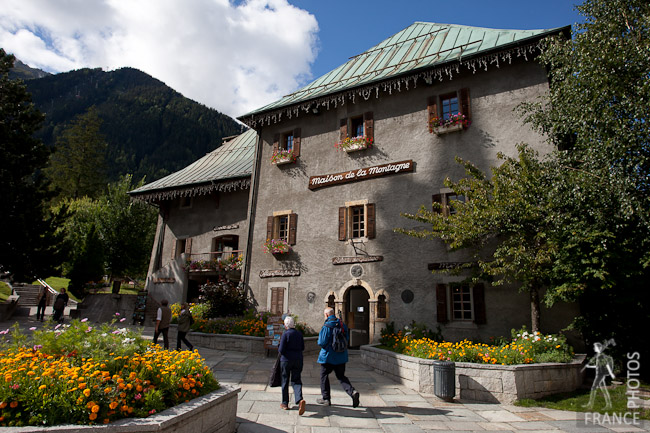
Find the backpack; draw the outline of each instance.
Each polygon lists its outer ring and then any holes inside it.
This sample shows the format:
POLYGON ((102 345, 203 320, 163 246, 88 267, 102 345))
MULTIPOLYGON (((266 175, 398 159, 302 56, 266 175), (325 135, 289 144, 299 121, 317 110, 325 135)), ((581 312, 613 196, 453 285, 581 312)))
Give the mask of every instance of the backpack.
POLYGON ((339 325, 332 328, 332 349, 336 352, 345 352, 348 347, 348 342, 343 325, 341 321, 339 321, 339 325))

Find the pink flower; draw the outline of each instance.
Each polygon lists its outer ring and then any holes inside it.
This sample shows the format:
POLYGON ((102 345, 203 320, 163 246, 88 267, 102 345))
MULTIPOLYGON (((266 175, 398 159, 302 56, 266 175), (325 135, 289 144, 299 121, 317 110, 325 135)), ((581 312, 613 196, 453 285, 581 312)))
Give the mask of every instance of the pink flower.
POLYGON ((92 327, 89 326, 85 332, 88 333, 92 331, 92 327))
POLYGON ((126 319, 127 318, 124 318, 120 319, 120 322, 124 322, 126 319))
POLYGON ((34 327, 29 328, 30 331, 34 331, 38 328, 34 327))
POLYGON ((120 313, 118 312, 115 313, 116 316, 120 316, 120 313))
POLYGON ((150 415, 156 413, 156 410, 154 409, 150 410, 149 413, 150 415))
POLYGON ((139 393, 134 396, 135 400, 137 400, 141 399, 142 395, 139 393))
POLYGON ((85 318, 80 321, 83 323, 85 322, 88 321, 88 318, 85 318))
POLYGON ((10 387, 15 390, 20 388, 20 385, 19 384, 15 384, 10 387))

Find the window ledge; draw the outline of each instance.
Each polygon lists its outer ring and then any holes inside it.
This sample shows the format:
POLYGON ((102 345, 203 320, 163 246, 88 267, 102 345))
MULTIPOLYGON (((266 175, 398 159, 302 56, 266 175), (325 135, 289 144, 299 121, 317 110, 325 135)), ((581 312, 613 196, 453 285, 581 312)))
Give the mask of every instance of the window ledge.
POLYGON ((446 328, 453 329, 478 329, 478 326, 472 321, 462 321, 458 320, 460 321, 451 321, 446 324, 446 328))
POLYGON ((349 153, 353 152, 367 149, 368 147, 367 143, 358 143, 344 148, 345 153, 349 153))

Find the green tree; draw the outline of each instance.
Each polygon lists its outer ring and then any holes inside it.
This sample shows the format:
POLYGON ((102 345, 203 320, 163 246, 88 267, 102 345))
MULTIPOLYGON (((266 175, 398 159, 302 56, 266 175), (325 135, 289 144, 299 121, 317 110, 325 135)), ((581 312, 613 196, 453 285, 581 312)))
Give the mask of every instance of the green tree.
POLYGON ((59 260, 59 240, 54 234, 55 220, 46 214, 43 202, 49 199, 47 183, 39 171, 47 161, 49 151, 40 141, 33 138, 33 134, 40 126, 43 116, 34 106, 22 80, 10 80, 8 74, 16 59, 0 48, 0 154, 2 158, 0 165, 0 200, 3 204, 3 208, 0 212, 0 237, 2 244, 0 251, 0 271, 11 272, 14 279, 21 281, 32 280, 36 277, 46 277, 54 270, 59 260))
POLYGON ((619 352, 639 350, 640 344, 635 338, 649 320, 650 292, 647 285, 650 275, 650 102, 650 3, 643 0, 587 0, 576 9, 586 18, 570 40, 555 39, 549 42, 540 59, 550 72, 550 90, 546 98, 522 106, 526 121, 545 134, 561 149, 555 156, 561 170, 556 183, 556 204, 564 203, 555 219, 558 229, 555 234, 558 251, 552 283, 556 296, 579 300, 583 316, 577 321, 588 343, 615 336, 619 352))
POLYGON ((131 175, 125 175, 117 182, 108 186, 108 193, 99 200, 102 209, 101 218, 98 224, 103 242, 106 259, 107 270, 114 276, 141 276, 146 274, 156 229, 157 213, 154 208, 141 201, 132 200, 127 192, 144 185, 144 177, 138 184, 133 184, 131 175))
POLYGON ((101 121, 97 110, 94 106, 89 108, 87 112, 76 117, 69 126, 64 129, 56 141, 55 151, 51 154, 49 165, 46 169, 46 174, 51 180, 52 186, 59 192, 59 198, 99 197, 104 191, 106 184, 106 163, 105 163, 107 144, 103 136, 100 132, 101 121))
POLYGON ((519 284, 521 290, 530 294, 531 326, 533 331, 540 331, 540 292, 550 282, 555 246, 547 237, 553 229, 553 211, 549 204, 549 196, 552 192, 553 169, 550 163, 540 161, 536 152, 524 145, 518 145, 519 158, 512 158, 499 154, 502 164, 492 169, 491 180, 470 162, 457 158, 457 162, 464 166, 467 176, 456 182, 446 179, 444 184, 465 200, 454 200, 448 205, 455 211, 450 213, 438 203, 433 211, 423 207, 415 214, 402 214, 407 218, 431 225, 431 229, 410 230, 396 228, 397 232, 420 238, 431 239, 439 238, 448 244, 452 251, 463 250, 471 251, 472 260, 456 269, 436 272, 458 273, 470 270, 470 278, 488 280, 494 285, 510 283, 519 284))

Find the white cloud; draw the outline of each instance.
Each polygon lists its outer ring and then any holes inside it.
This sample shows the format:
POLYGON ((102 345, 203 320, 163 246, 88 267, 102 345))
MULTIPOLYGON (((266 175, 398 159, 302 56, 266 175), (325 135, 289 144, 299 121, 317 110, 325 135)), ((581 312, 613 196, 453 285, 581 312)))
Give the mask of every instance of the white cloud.
POLYGON ((79 0, 56 1, 48 0, 5 0, 0 13, 0 46, 27 64, 52 72, 62 72, 83 67, 101 67, 107 70, 128 66, 139 69, 159 79, 186 96, 234 117, 269 103, 294 90, 302 84, 305 77, 311 77, 310 65, 315 59, 318 24, 314 16, 289 4, 286 0, 249 0, 237 3, 226 0, 79 0))

